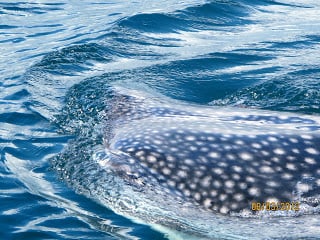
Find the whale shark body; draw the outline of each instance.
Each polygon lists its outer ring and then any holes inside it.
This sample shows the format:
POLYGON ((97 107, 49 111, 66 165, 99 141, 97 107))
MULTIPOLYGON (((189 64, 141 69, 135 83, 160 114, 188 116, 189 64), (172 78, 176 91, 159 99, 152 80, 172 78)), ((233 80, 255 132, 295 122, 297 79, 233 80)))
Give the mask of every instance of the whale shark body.
POLYGON ((112 86, 116 96, 108 100, 109 108, 103 115, 103 144, 93 151, 86 164, 75 161, 71 163, 72 167, 82 166, 79 176, 69 176, 70 181, 81 191, 103 203, 116 212, 148 222, 157 223, 190 231, 190 225, 186 227, 181 223, 200 215, 207 219, 213 216, 254 216, 267 211, 255 211, 252 204, 280 203, 291 204, 287 209, 274 209, 268 212, 283 216, 319 213, 320 203, 320 120, 318 116, 293 114, 242 108, 201 106, 179 102, 171 99, 152 97, 138 91, 112 86), (292 208, 293 204, 297 204, 296 209, 292 208))
POLYGON ((305 197, 304 202, 314 205, 318 204, 314 199, 320 192, 320 129, 319 118, 308 116, 296 116, 263 111, 241 110, 222 108, 203 108, 199 109, 194 106, 166 106, 160 103, 161 107, 157 107, 140 100, 140 112, 135 108, 129 109, 123 106, 130 103, 124 103, 115 106, 112 112, 124 112, 113 123, 113 129, 106 135, 105 144, 108 157, 99 161, 102 166, 114 166, 124 176, 141 187, 145 184, 151 183, 160 185, 179 198, 186 199, 210 211, 226 214, 250 209, 251 202, 289 202, 298 201, 298 194, 305 197), (143 104, 149 105, 147 109, 143 104))

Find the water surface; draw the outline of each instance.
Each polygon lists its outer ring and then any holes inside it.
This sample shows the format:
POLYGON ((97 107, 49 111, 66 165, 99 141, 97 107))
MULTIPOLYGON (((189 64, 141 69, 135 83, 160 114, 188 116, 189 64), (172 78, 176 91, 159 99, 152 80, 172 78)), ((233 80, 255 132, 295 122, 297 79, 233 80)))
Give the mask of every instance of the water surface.
MULTIPOLYGON (((101 143, 101 132, 96 132, 107 102, 109 84, 117 82, 159 96, 163 95, 177 101, 208 106, 235 107, 287 111, 297 114, 320 115, 320 51, 319 47, 320 33, 320 4, 317 0, 211 1, 167 1, 157 2, 137 1, 130 3, 120 1, 100 2, 86 1, 48 1, 0 2, 0 118, 0 159, 1 239, 10 239, 167 239, 167 235, 148 226, 136 223, 114 213, 107 208, 77 193, 66 184, 67 179, 59 179, 57 172, 51 165, 51 160, 65 148, 68 142, 77 136, 79 129, 87 129, 88 139, 76 146, 75 151, 93 149, 101 143)), ((284 230, 276 235, 284 240, 291 226, 300 226, 308 231, 298 231, 294 237, 315 239, 319 237, 319 219, 316 214, 297 218, 277 219, 272 223, 282 225, 284 230)), ((221 234, 228 228, 237 228, 237 220, 226 218, 219 227, 221 234)), ((240 220, 244 233, 257 222, 240 220)), ((226 238, 239 239, 247 237, 240 232, 226 238)), ((264 232, 264 238, 274 238, 274 230, 264 232)), ((258 228, 251 238, 261 238, 258 228)))

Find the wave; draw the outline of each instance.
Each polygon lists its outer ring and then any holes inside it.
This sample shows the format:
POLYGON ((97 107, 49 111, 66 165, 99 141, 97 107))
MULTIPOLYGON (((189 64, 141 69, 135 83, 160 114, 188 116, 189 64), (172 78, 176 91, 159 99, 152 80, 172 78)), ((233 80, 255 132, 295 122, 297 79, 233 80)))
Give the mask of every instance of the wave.
MULTIPOLYGON (((213 1, 205 4, 168 13, 147 13, 137 14, 120 20, 106 33, 88 43, 67 47, 47 55, 38 63, 29 69, 26 75, 27 81, 31 86, 28 90, 33 91, 33 86, 50 85, 53 89, 51 102, 60 102, 66 92, 64 90, 88 76, 99 75, 103 72, 107 74, 114 72, 122 72, 121 76, 116 74, 110 78, 132 79, 132 81, 142 82, 168 96, 182 100, 206 104, 229 105, 241 104, 246 107, 256 107, 274 110, 291 110, 309 113, 318 112, 317 103, 317 90, 311 90, 317 87, 318 74, 316 69, 317 61, 314 57, 318 50, 316 43, 319 35, 315 34, 311 35, 288 32, 288 37, 278 39, 277 35, 265 38, 265 34, 260 34, 263 28, 273 34, 273 30, 264 27, 264 19, 258 16, 265 13, 267 9, 273 7, 282 7, 286 10, 298 10, 304 6, 290 5, 272 1, 253 2, 213 1), (290 84, 289 91, 282 95, 283 90, 290 84), (312 105, 309 110, 303 106, 312 105), (292 42, 291 37, 299 38, 292 42), (311 66, 305 61, 314 62, 311 66), (279 104, 271 103, 279 100, 279 104), (257 15, 259 20, 253 18, 257 15), (287 107, 282 107, 282 102, 287 107)), ((32 92, 33 97, 40 95, 32 92)))

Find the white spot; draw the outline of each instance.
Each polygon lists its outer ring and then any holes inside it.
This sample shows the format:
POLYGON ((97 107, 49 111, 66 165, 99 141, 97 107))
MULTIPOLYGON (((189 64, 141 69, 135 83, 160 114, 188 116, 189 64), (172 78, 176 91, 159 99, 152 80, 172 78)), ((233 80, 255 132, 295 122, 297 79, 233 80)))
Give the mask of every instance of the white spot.
POLYGON ((247 188, 247 184, 243 182, 242 182, 238 184, 240 189, 245 190, 247 188))
POLYGON ((311 154, 315 155, 319 153, 318 152, 316 149, 312 148, 308 148, 304 150, 310 154, 311 154))
POLYGON ((302 135, 300 136, 304 139, 312 140, 314 138, 310 135, 302 135))
POLYGON ((148 161, 151 163, 155 163, 157 160, 155 156, 151 155, 150 154, 147 158, 147 162, 148 161))
POLYGON ((180 170, 177 172, 177 175, 181 178, 185 178, 187 175, 186 171, 180 170))
POLYGON ((221 183, 217 180, 216 179, 213 183, 213 186, 217 188, 220 188, 221 187, 221 183))
POLYGON ((223 147, 225 148, 223 149, 228 151, 232 149, 232 147, 228 145, 226 145, 223 147))
POLYGON ((298 143, 298 140, 294 138, 289 138, 289 141, 293 143, 298 143))
POLYGON ((305 157, 305 162, 309 164, 316 164, 317 162, 316 163, 315 159, 307 157, 306 159, 305 157))
POLYGON ((204 207, 208 208, 211 207, 212 203, 211 205, 211 200, 208 198, 204 200, 203 203, 204 207))
POLYGON ((180 183, 178 186, 179 191, 180 190, 183 190, 185 188, 185 184, 184 183, 180 183))
POLYGON ((179 149, 175 147, 171 147, 170 150, 170 151, 175 152, 179 151, 179 149))
POLYGON ((285 151, 283 150, 284 149, 278 148, 274 150, 274 153, 280 155, 286 154, 285 153, 285 151))
POLYGON ((217 144, 210 144, 210 146, 212 149, 217 148, 219 148, 219 145, 217 144))
POLYGON ((214 158, 219 158, 220 156, 220 154, 216 152, 210 152, 208 155, 209 157, 214 158))
POLYGON ((253 177, 249 176, 247 176, 246 179, 247 183, 248 182, 254 183, 255 181, 255 179, 253 177))
POLYGON ((270 203, 272 202, 275 202, 276 203, 280 201, 276 198, 272 197, 270 198, 269 198, 265 201, 270 203))
POLYGON ((159 173, 155 170, 157 169, 152 168, 151 167, 150 172, 155 175, 159 173))
POLYGON ((261 155, 265 156, 269 156, 270 154, 270 153, 264 150, 260 152, 263 154, 261 155))
POLYGON ((287 159, 290 161, 295 161, 296 159, 296 157, 292 156, 287 156, 287 159))
POLYGON ((225 186, 228 188, 233 188, 235 184, 234 181, 230 180, 228 180, 225 182, 225 186))
POLYGON ((166 165, 165 161, 161 161, 158 163, 160 167, 164 167, 166 165))
POLYGON ((222 206, 219 211, 221 212, 219 213, 226 214, 230 211, 229 210, 226 206, 222 206))
POLYGON ((275 187, 279 186, 279 183, 275 181, 267 181, 266 184, 271 187, 275 187))
POLYGON ((217 192, 216 190, 212 190, 210 193, 210 194, 212 197, 216 197, 218 193, 217 192))
POLYGON ((227 199, 227 195, 226 194, 222 194, 219 196, 219 200, 223 202, 224 201, 227 199))
POLYGON ((188 171, 190 168, 188 166, 184 165, 179 165, 179 169, 186 171, 188 171))
POLYGON ((217 165, 221 167, 226 167, 229 165, 225 162, 221 161, 222 162, 218 162, 217 165))
POLYGON ((193 190, 197 189, 196 188, 196 184, 195 183, 191 183, 190 185, 189 183, 189 187, 193 190))
POLYGON ((254 162, 253 161, 252 166, 257 167, 258 167, 262 164, 258 162, 254 162))
POLYGON ((262 148, 261 144, 255 143, 253 143, 252 146, 254 148, 261 149, 262 148))
POLYGON ((241 157, 241 159, 248 161, 253 159, 252 155, 246 152, 242 152, 242 154, 241 152, 239 156, 241 157))
POLYGON ((223 170, 220 168, 214 168, 212 171, 215 173, 219 175, 223 173, 223 170))
POLYGON ((198 158, 200 162, 204 163, 208 163, 208 159, 202 156, 198 156, 200 157, 198 158))
POLYGON ((191 195, 191 192, 187 189, 183 191, 184 195, 188 197, 191 195))
POLYGON ((173 145, 175 145, 179 143, 175 140, 170 140, 170 143, 173 145))
POLYGON ((171 170, 168 168, 163 168, 162 170, 163 174, 168 175, 172 174, 171 173, 171 170))
POLYGON ((260 190, 259 189, 255 187, 251 187, 248 191, 251 196, 259 196, 260 194, 260 190))
POLYGON ((291 163, 287 163, 286 166, 287 169, 292 170, 296 170, 297 169, 295 164, 291 163))
POLYGON ((230 205, 231 209, 235 210, 236 209, 239 207, 237 203, 233 203, 230 205))
POLYGON ((305 140, 304 143, 307 145, 312 145, 312 142, 310 141, 305 140))
POLYGON ((191 151, 197 151, 197 147, 193 146, 190 146, 189 149, 191 151))
POLYGON ((176 161, 174 160, 176 159, 172 156, 170 155, 166 157, 167 161, 172 162, 176 161))
POLYGON ((201 182, 201 185, 206 188, 210 186, 211 178, 211 176, 207 176, 204 178, 203 179, 201 182))
POLYGON ((269 136, 268 139, 270 142, 274 142, 277 141, 277 138, 272 136, 269 136))
POLYGON ((252 167, 246 167, 246 169, 249 173, 253 175, 254 174, 256 173, 256 169, 252 167))
POLYGON ((196 139, 194 136, 190 135, 186 137, 185 140, 188 141, 195 141, 196 139))
POLYGON ((275 171, 270 167, 265 165, 261 167, 260 168, 260 172, 265 173, 272 173, 275 171))
POLYGON ((140 157, 144 155, 144 151, 138 151, 138 153, 137 151, 135 155, 138 157, 140 157))
POLYGON ((207 169, 205 166, 201 165, 200 164, 199 169, 202 170, 204 173, 207 169))
POLYGON ((236 140, 235 143, 238 145, 244 145, 244 141, 240 140, 236 140))
POLYGON ((310 178, 311 176, 311 174, 309 173, 303 173, 302 176, 302 178, 310 178))
POLYGON ((233 167, 232 165, 232 169, 236 172, 240 173, 244 170, 239 166, 234 165, 233 167))
POLYGON ((243 194, 239 193, 237 193, 234 195, 234 199, 237 201, 241 201, 245 198, 243 194))
POLYGON ((201 147, 200 150, 202 152, 208 152, 209 150, 209 148, 205 147, 201 147))
POLYGON ((230 160, 235 160, 235 156, 232 154, 227 154, 226 157, 230 160))
POLYGON ((221 174, 220 177, 225 180, 230 178, 229 177, 229 176, 225 174, 221 174))
POLYGON ((300 150, 296 148, 295 148, 291 150, 293 151, 291 152, 298 154, 300 153, 300 150))
POLYGON ((176 183, 174 181, 170 180, 169 179, 168 184, 170 187, 175 187, 176 185, 176 183))
MULTIPOLYGON (((146 168, 148 167, 147 163, 143 162, 139 163, 142 164, 140 165, 146 168)), ((141 172, 145 171, 141 169, 141 172)))
POLYGON ((209 141, 214 141, 216 139, 214 137, 210 136, 206 139, 209 141))
POLYGON ((154 140, 153 143, 155 143, 157 145, 162 145, 164 143, 162 141, 158 140, 154 140))
POLYGON ((292 174, 288 173, 283 173, 281 176, 281 178, 288 180, 292 179, 293 178, 292 174))
POLYGON ((278 166, 276 166, 275 169, 277 172, 283 172, 283 171, 282 167, 278 166))
POLYGON ((208 196, 208 192, 204 191, 200 194, 204 197, 208 196))
POLYGON ((195 193, 194 198, 198 201, 201 199, 201 195, 199 193, 195 193))
POLYGON ((196 164, 195 163, 193 160, 189 159, 186 159, 184 160, 185 164, 192 166, 196 164))
POLYGON ((135 148, 131 148, 133 147, 129 148, 126 150, 129 152, 134 152, 135 150, 135 148))
POLYGON ((240 178, 241 178, 239 174, 232 174, 232 178, 235 180, 240 180, 240 178))

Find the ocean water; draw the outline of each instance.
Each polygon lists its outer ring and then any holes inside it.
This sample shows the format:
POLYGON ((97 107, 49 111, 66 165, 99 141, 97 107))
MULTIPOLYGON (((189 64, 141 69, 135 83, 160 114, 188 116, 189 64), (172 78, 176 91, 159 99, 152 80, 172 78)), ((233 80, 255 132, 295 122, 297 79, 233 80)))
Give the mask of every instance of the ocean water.
MULTIPOLYGON (((173 233, 129 219, 96 202, 74 184, 70 183, 79 176, 80 169, 64 168, 60 166, 63 161, 67 163, 69 157, 77 158, 78 162, 85 162, 92 151, 102 144, 103 134, 100 124, 112 98, 109 84, 127 86, 161 99, 171 99, 180 103, 208 107, 272 110, 277 114, 285 112, 317 117, 320 113, 320 2, 316 0, 267 0, 163 1, 95 1, 91 0, 75 1, 31 1, 18 2, 0 1, 0 158, 0 239, 165 239, 178 237, 179 232, 183 232, 182 238, 196 239, 203 234, 196 229, 190 233, 183 230, 173 233), (67 154, 61 154, 68 147, 67 154)), ((211 227, 218 231, 204 237, 214 239, 320 239, 320 219, 318 214, 304 216, 257 220, 221 217, 211 227)), ((83 179, 84 185, 91 185, 90 179, 83 179)))

